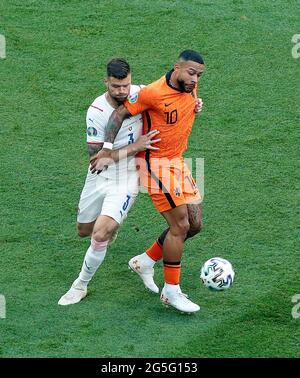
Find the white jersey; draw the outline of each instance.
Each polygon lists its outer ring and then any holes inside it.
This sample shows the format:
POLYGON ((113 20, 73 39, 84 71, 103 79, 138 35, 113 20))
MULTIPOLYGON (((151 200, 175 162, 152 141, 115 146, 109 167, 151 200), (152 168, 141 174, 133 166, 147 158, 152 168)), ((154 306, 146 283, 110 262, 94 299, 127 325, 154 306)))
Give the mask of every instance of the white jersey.
MULTIPOLYGON (((105 130, 110 116, 115 109, 109 104, 106 98, 106 92, 104 94, 96 98, 87 111, 86 122, 87 142, 88 144, 99 143, 104 143, 105 130)), ((142 128, 143 124, 142 119, 142 115, 138 113, 138 115, 130 117, 124 120, 120 129, 115 139, 113 147, 114 150, 127 146, 127 145, 135 142, 142 134, 142 128)), ((131 156, 126 159, 123 159, 114 164, 109 166, 108 169, 101 172, 101 176, 108 178, 114 178, 126 175, 128 170, 131 171, 136 171, 136 168, 134 156, 131 156)), ((140 90, 142 86, 135 85, 131 85, 130 94, 134 94, 140 90)))

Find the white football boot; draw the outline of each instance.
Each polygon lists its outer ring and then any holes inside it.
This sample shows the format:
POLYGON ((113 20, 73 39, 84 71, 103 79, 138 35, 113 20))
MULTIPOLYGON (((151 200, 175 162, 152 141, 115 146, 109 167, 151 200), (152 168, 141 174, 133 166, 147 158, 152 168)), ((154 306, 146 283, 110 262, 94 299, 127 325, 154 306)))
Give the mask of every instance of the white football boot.
POLYGON ((58 302, 59 305, 66 305, 75 304, 79 302, 84 298, 86 297, 87 293, 87 287, 81 287, 78 285, 76 285, 76 280, 72 285, 68 292, 61 297, 58 302))
POLYGON ((155 293, 159 293, 159 289, 157 285, 155 283, 153 279, 154 275, 154 268, 150 266, 147 266, 141 262, 141 260, 140 255, 138 255, 129 260, 128 264, 130 269, 134 272, 138 274, 142 280, 146 288, 155 293))
POLYGON ((200 306, 194 303, 190 300, 189 300, 187 295, 181 292, 180 286, 178 285, 166 285, 169 286, 173 286, 172 290, 171 290, 167 288, 165 283, 164 289, 163 287, 161 294, 160 299, 167 307, 171 306, 180 311, 186 313, 192 313, 196 312, 200 310, 200 306))

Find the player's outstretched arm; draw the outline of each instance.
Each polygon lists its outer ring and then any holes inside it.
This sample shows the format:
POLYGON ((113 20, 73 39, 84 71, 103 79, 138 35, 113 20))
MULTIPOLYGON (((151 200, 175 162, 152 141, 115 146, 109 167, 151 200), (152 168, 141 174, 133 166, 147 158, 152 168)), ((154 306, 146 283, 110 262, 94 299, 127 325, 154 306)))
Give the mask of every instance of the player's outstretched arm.
POLYGON ((159 148, 154 146, 152 145, 156 143, 157 143, 162 139, 154 139, 154 137, 158 135, 160 131, 154 130, 153 130, 148 133, 139 137, 137 141, 127 146, 111 152, 111 157, 114 162, 116 162, 123 159, 129 157, 127 156, 132 156, 141 151, 145 151, 147 149, 155 150, 159 150, 159 148))
MULTIPOLYGON (((128 157, 134 155, 139 152, 147 149, 156 150, 160 148, 153 146, 153 144, 157 143, 162 139, 154 139, 154 137, 158 135, 160 131, 153 130, 148 133, 139 137, 137 141, 125 147, 115 150, 111 151, 107 157, 101 159, 103 164, 105 168, 112 164, 128 157)), ((98 155, 92 155, 90 158, 90 165, 97 164, 98 155)), ((97 171, 96 167, 92 172, 93 173, 97 171)))

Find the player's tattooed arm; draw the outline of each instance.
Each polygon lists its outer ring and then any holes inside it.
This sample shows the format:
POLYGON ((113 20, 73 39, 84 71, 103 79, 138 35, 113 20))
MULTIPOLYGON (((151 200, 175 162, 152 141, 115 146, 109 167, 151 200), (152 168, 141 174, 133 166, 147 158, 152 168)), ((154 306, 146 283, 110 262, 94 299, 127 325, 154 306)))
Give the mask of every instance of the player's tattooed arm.
MULTIPOLYGON (((116 136, 121 126, 124 119, 130 116, 130 114, 126 108, 122 105, 115 110, 114 110, 109 119, 107 125, 105 129, 105 141, 113 144, 116 136)), ((108 164, 112 160, 111 155, 111 151, 106 149, 102 149, 97 155, 90 160, 91 164, 90 169, 92 173, 100 173, 102 170, 107 168, 108 164)))
POLYGON ((114 142, 115 138, 119 131, 121 127, 123 120, 131 115, 128 111, 124 105, 121 105, 112 113, 108 121, 108 123, 105 130, 105 142, 115 143, 114 142))
POLYGON ((97 159, 99 151, 101 151, 103 146, 103 143, 95 144, 88 144, 88 150, 90 163, 92 166, 97 159))
POLYGON ((94 144, 88 144, 88 149, 89 157, 91 158, 95 155, 102 149, 103 145, 103 143, 96 144, 92 143, 94 144))

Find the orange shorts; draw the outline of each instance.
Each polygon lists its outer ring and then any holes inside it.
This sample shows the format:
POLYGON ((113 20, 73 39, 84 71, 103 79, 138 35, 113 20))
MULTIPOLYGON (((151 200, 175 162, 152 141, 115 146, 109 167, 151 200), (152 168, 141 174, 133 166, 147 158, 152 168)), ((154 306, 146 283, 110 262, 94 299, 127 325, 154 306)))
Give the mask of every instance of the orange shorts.
POLYGON ((201 195, 189 169, 182 158, 178 158, 170 160, 165 158, 155 158, 147 160, 147 159, 138 159, 139 172, 141 183, 147 190, 157 210, 161 213, 184 204, 199 203, 201 202, 201 195))

